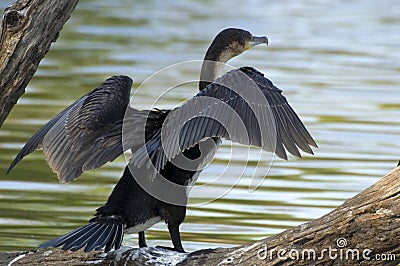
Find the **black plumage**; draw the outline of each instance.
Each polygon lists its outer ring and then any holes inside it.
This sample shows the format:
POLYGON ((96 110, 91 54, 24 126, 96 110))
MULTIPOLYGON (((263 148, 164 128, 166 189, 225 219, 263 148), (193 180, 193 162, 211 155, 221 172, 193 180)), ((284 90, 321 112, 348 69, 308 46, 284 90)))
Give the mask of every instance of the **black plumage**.
POLYGON ((42 148, 47 161, 52 170, 58 175, 60 182, 69 182, 80 176, 84 171, 100 167, 107 162, 113 160, 123 152, 121 140, 122 130, 122 124, 126 109, 128 105, 132 81, 128 76, 115 76, 108 79, 102 84, 89 93, 83 96, 50 120, 43 128, 39 129, 29 141, 24 146, 11 164, 7 173, 9 173, 22 158, 31 153, 38 148, 42 148))
POLYGON ((269 42, 266 37, 254 37, 247 31, 239 29, 226 29, 219 33, 214 39, 205 56, 201 71, 199 86, 200 92, 185 104, 172 110, 137 110, 128 106, 130 88, 133 80, 125 76, 116 76, 107 80, 93 91, 85 95, 52 119, 27 142, 10 166, 9 171, 25 156, 42 145, 48 164, 58 176, 61 182, 68 182, 77 178, 82 172, 99 166, 114 159, 124 151, 130 149, 133 155, 122 176, 104 206, 98 208, 90 223, 67 234, 44 243, 40 247, 59 247, 74 251, 82 248, 86 251, 103 249, 107 251, 120 248, 124 232, 138 233, 140 247, 146 246, 144 231, 158 221, 166 221, 175 251, 184 252, 180 238, 179 227, 185 218, 189 187, 196 181, 204 165, 211 161, 222 138, 228 139, 243 144, 256 146, 268 151, 275 152, 279 157, 287 159, 286 150, 293 155, 300 157, 299 149, 312 154, 311 146, 316 146, 314 140, 278 88, 260 72, 248 66, 231 71, 219 78, 224 62, 257 44, 269 42), (177 186, 173 191, 166 188, 164 181, 177 186), (185 165, 178 165, 183 160, 185 165))
POLYGON ((246 145, 252 145, 277 154, 280 158, 287 159, 286 150, 294 156, 301 157, 298 148, 308 153, 312 153, 310 146, 316 146, 315 142, 283 95, 281 90, 274 86, 263 74, 251 67, 243 67, 231 71, 221 77, 201 91, 182 106, 171 111, 163 124, 162 129, 164 137, 160 134, 147 141, 147 145, 136 151, 131 163, 141 168, 145 163, 148 169, 153 163, 158 171, 162 169, 166 163, 183 151, 188 149, 208 138, 219 137, 246 145), (243 126, 240 130, 237 122, 242 122, 243 126), (232 118, 233 112, 237 114, 236 119, 232 118))

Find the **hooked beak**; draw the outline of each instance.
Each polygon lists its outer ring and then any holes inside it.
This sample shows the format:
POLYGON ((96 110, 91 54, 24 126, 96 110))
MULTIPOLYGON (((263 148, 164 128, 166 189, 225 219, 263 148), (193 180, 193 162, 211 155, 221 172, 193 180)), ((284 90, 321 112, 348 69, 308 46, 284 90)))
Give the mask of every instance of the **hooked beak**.
POLYGON ((268 45, 268 38, 265 36, 260 37, 254 36, 252 36, 252 38, 250 42, 250 47, 252 47, 259 44, 266 43, 264 44, 268 45))

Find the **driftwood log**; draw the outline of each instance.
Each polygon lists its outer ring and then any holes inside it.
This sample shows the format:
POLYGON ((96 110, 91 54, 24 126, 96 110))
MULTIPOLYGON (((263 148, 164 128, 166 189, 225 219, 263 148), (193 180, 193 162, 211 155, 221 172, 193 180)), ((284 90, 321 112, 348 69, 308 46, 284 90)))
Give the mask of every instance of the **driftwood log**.
POLYGON ((35 72, 41 60, 49 50, 51 43, 56 40, 61 29, 75 8, 79 0, 19 0, 4 11, 0 34, 0 127, 19 98, 25 91, 25 88, 35 72))
POLYGON ((165 251, 155 248, 145 248, 141 249, 124 247, 118 251, 110 252, 106 254, 99 252, 84 253, 80 252, 66 252, 57 249, 53 250, 7 253, 0 253, 0 265, 8 265, 14 260, 11 265, 86 265, 90 264, 103 265, 399 265, 400 261, 400 166, 382 178, 376 183, 345 202, 336 209, 320 218, 303 224, 271 237, 266 238, 257 242, 231 248, 221 248, 200 250, 187 254, 182 254, 171 251, 165 251))

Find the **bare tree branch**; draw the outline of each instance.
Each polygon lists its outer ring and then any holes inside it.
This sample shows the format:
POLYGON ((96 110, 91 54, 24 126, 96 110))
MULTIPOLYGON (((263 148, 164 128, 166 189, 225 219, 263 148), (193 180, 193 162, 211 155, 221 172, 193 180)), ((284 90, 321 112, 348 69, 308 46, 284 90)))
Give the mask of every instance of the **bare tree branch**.
POLYGON ((48 0, 19 0, 4 11, 1 27, 0 39, 0 128, 9 113, 21 95, 25 92, 25 88, 35 72, 41 60, 48 51, 52 42, 56 41, 59 33, 65 23, 69 18, 76 6, 79 0, 60 0, 56 1, 48 0))

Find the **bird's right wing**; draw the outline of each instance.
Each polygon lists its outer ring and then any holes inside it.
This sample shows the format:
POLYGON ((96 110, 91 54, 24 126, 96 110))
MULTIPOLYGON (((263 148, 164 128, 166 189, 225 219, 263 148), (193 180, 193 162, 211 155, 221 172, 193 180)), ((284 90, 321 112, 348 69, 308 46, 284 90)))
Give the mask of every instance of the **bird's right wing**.
POLYGON ((213 137, 219 137, 243 144, 259 147, 267 151, 274 152, 283 159, 287 159, 286 150, 295 156, 300 157, 299 148, 305 152, 313 154, 310 146, 316 147, 316 143, 279 89, 261 73, 251 67, 245 67, 228 72, 211 84, 183 105, 171 111, 165 120, 162 127, 153 138, 135 153, 131 161, 137 168, 145 165, 147 169, 154 165, 156 170, 160 171, 166 164, 187 149, 213 137))

